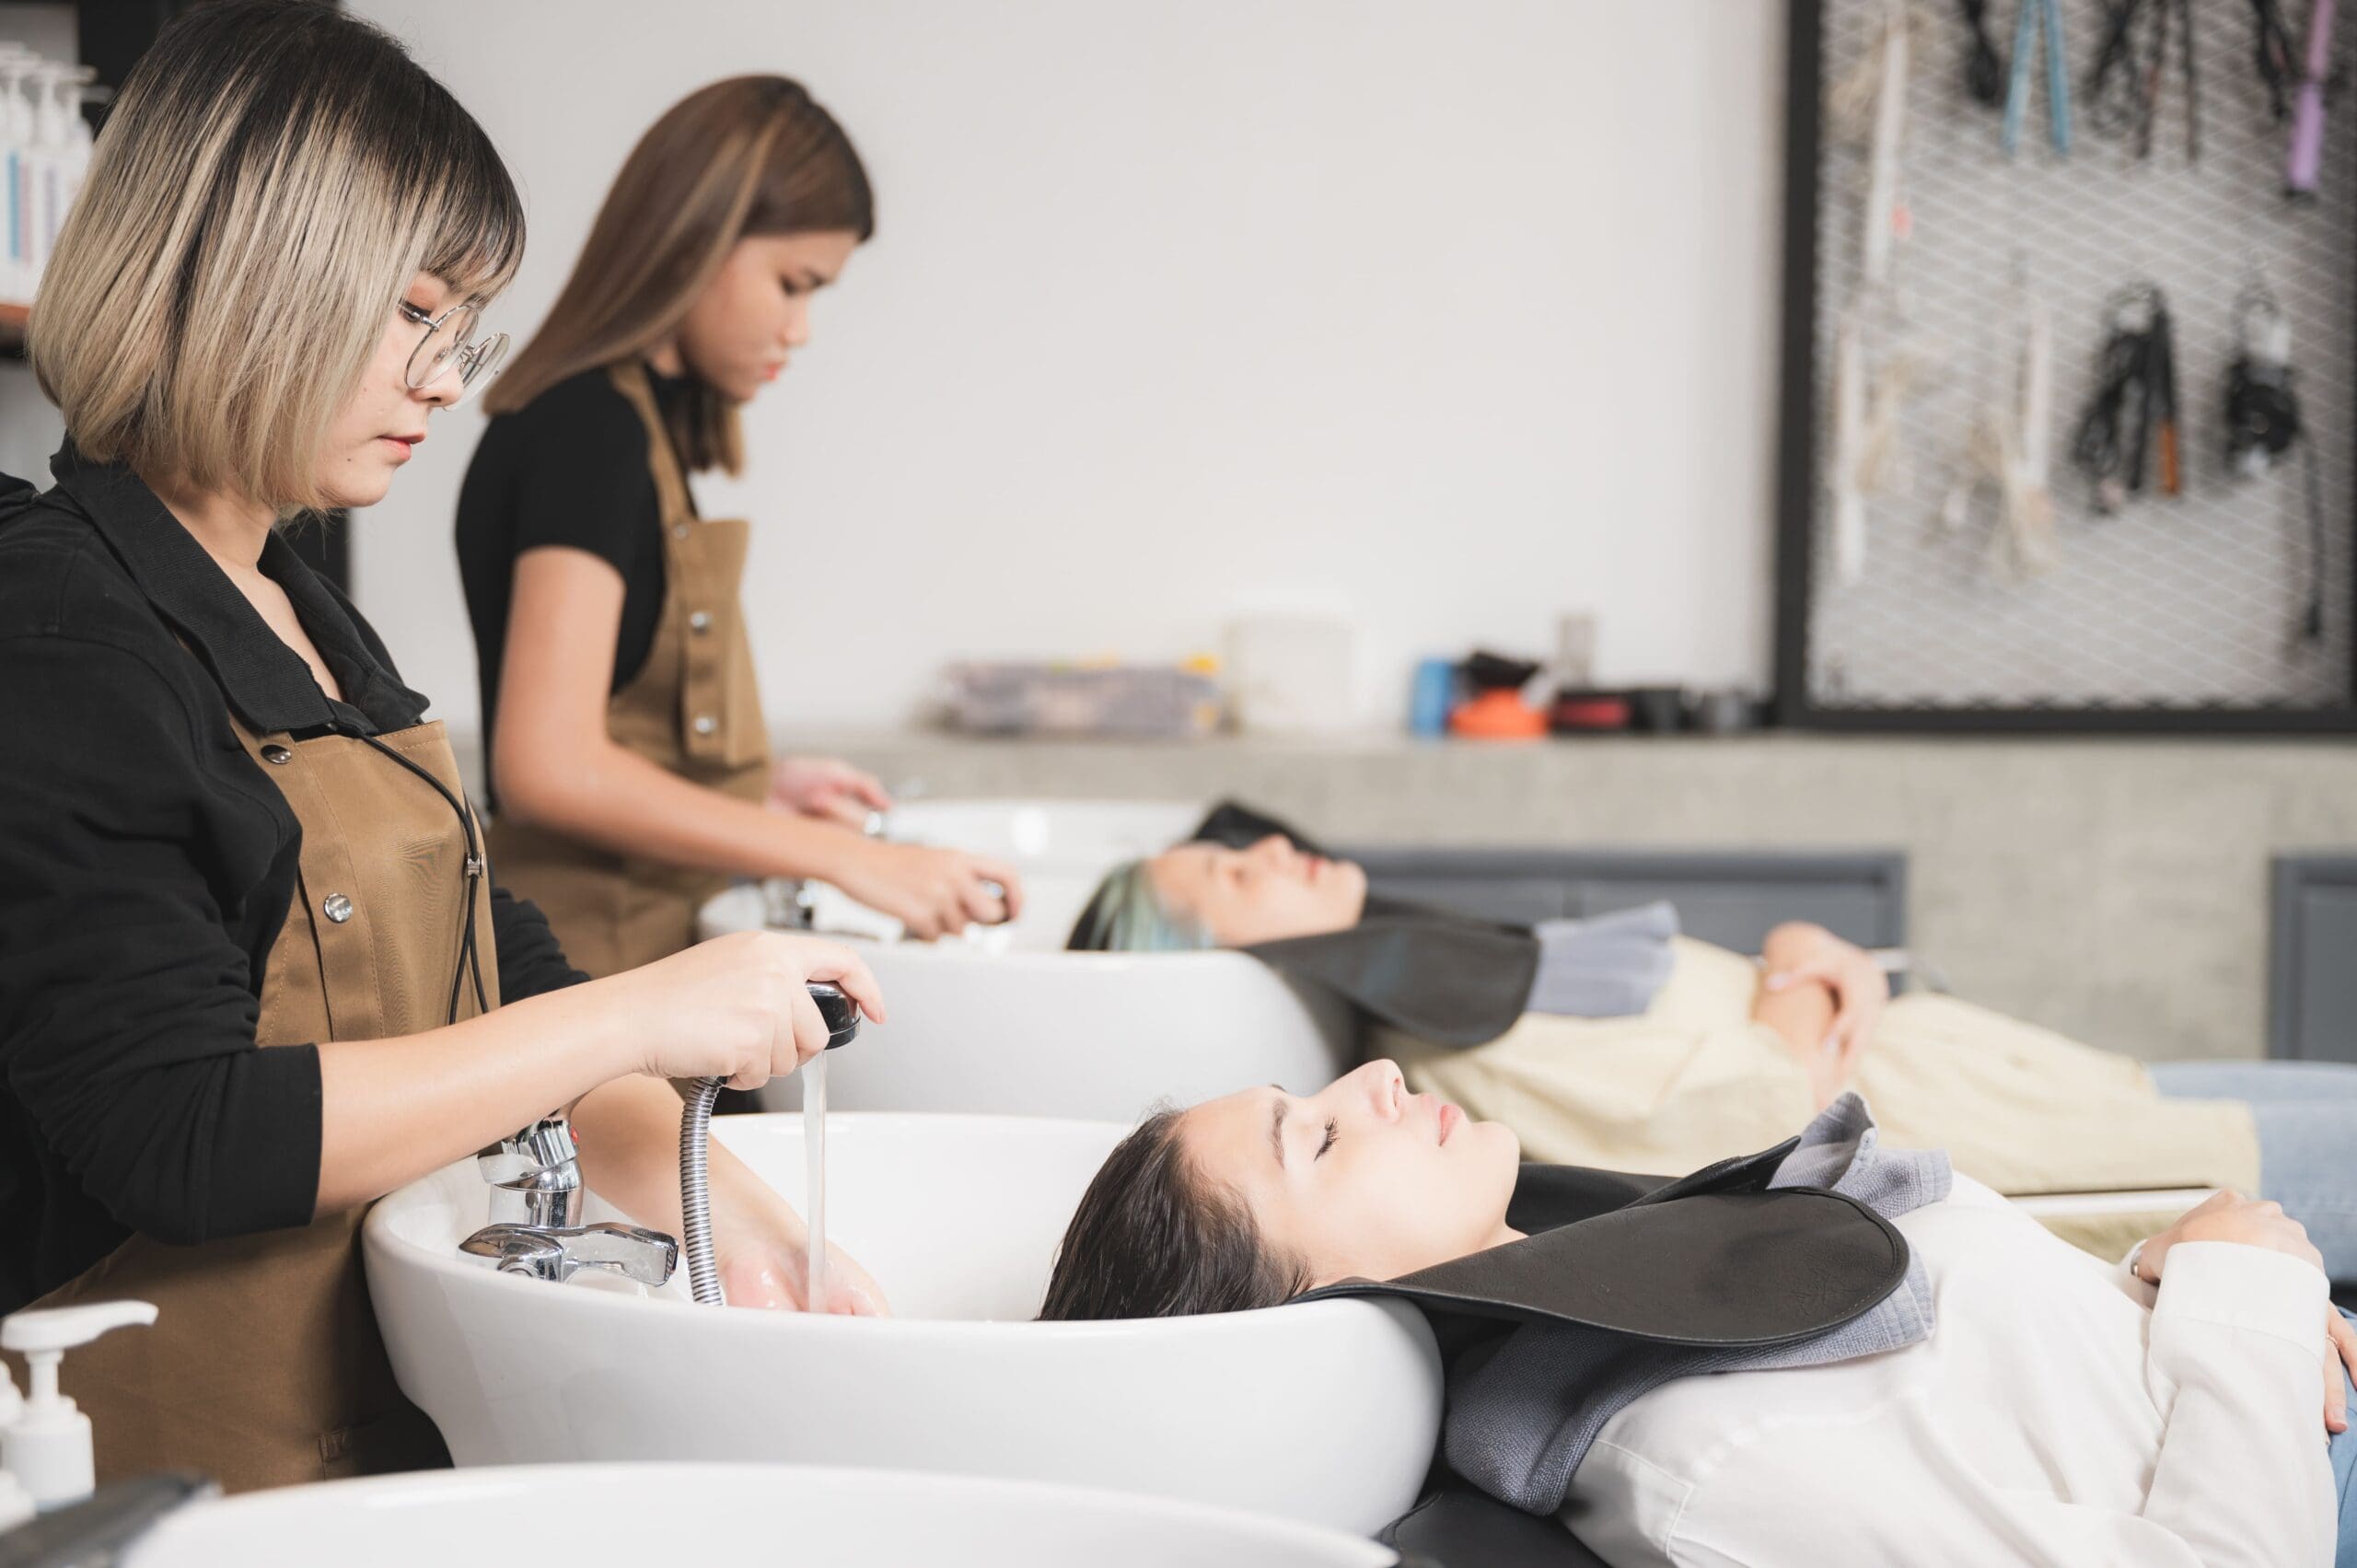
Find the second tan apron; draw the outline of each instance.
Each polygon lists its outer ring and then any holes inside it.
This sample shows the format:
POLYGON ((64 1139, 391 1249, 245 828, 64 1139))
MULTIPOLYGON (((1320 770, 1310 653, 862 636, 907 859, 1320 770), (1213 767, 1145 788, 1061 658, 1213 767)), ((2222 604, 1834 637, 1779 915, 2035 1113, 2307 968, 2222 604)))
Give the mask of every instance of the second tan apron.
MULTIPOLYGON (((448 1464, 438 1432, 399 1391, 374 1318, 359 1248, 366 1205, 297 1227, 180 1247, 135 1236, 91 1269, 33 1305, 44 1307, 130 1297, 160 1308, 155 1327, 120 1330, 66 1357, 61 1387, 93 1419, 99 1481, 166 1468, 199 1469, 233 1492, 448 1464)), ((484 1004, 499 1004, 488 877, 468 867, 467 832, 448 802, 424 781, 357 738, 257 735, 238 724, 238 734, 262 773, 279 787, 303 829, 296 888, 260 984, 259 1047, 384 1039, 432 1029, 445 1023, 471 901, 484 1004)), ((435 721, 376 738, 464 799, 460 776, 441 723, 435 721)), ((471 977, 460 977, 459 1017, 478 1013, 471 977)), ((245 1149, 227 1157, 269 1159, 272 1151, 245 1149)), ((289 1141, 318 1136, 317 1128, 287 1129, 289 1141)))
MULTIPOLYGON (((644 369, 633 363, 612 366, 610 377, 644 424, 663 537, 667 587, 649 651, 642 668, 609 700, 606 726, 613 742, 695 784, 758 804, 768 793, 770 753, 740 594, 749 538, 747 520, 698 518, 644 369)), ((493 820, 492 858, 502 885, 541 908, 570 962, 596 979, 675 954, 694 942, 698 911, 730 882, 729 876, 610 853, 549 830, 493 820)))

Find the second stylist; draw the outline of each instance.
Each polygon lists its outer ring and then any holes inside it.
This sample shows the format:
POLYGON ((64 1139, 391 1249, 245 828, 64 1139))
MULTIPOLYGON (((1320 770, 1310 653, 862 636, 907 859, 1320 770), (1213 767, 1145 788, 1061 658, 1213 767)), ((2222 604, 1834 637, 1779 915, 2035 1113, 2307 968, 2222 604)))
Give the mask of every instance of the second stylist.
POLYGON ((807 339, 810 296, 834 280, 873 229, 872 191, 856 152, 838 123, 795 82, 757 75, 712 83, 667 110, 628 157, 550 318, 485 401, 494 417, 475 453, 459 506, 458 550, 480 661, 496 862, 509 884, 542 907, 573 961, 594 976, 643 965, 691 944, 700 905, 737 876, 819 877, 928 938, 1016 913, 1021 892, 1011 868, 980 855, 871 840, 849 826, 887 802, 877 781, 837 761, 771 757, 740 594, 748 523, 700 517, 687 482, 692 472, 743 465, 737 412, 807 339))

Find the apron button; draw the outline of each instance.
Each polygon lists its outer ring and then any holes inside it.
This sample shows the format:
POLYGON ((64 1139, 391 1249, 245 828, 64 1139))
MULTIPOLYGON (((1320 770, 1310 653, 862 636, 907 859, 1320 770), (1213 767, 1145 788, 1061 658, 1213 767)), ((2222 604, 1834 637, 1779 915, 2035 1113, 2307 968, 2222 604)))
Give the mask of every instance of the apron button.
POLYGON ((675 539, 684 540, 688 538, 691 530, 689 525, 683 523, 674 525, 672 530, 675 539))
POLYGON ((341 924, 349 921, 354 912, 354 906, 348 897, 341 893, 331 893, 323 901, 322 912, 331 922, 341 924))
POLYGON ((709 736, 716 731, 716 721, 714 716, 708 714, 695 715, 692 724, 693 731, 699 736, 709 736))
POLYGON ((702 634, 709 632, 712 622, 712 616, 707 612, 699 610, 691 613, 689 619, 689 625, 692 633, 702 634))
POLYGON ((287 748, 275 744, 271 744, 261 748, 261 755, 265 761, 274 765, 285 765, 292 761, 292 752, 287 748))

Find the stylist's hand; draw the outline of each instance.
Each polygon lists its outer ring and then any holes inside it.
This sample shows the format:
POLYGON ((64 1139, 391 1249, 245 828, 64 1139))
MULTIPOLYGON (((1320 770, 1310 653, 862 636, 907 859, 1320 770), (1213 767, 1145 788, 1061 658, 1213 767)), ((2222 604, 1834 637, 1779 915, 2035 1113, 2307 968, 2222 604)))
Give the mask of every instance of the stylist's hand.
POLYGON ((825 1049, 830 1032, 807 987, 812 981, 830 981, 857 1002, 867 1016, 880 1022, 886 1016, 880 990, 864 961, 848 947, 815 937, 750 931, 696 944, 677 954, 593 984, 609 993, 638 1058, 632 1070, 677 1080, 724 1075, 732 1088, 757 1089, 772 1076, 787 1074, 825 1049))
POLYGON ((893 803, 878 779, 839 759, 789 757, 773 764, 768 799, 772 807, 800 815, 832 821, 856 830, 863 827, 871 812, 888 810, 893 803))
POLYGON ((954 850, 866 840, 846 848, 842 864, 827 877, 852 898, 900 921, 911 936, 924 940, 962 932, 970 923, 996 924, 1017 917, 1023 902, 1019 879, 1012 867, 994 859, 954 850))
POLYGON ((1772 993, 1807 983, 1822 984, 1831 993, 1835 1011, 1820 1052, 1832 1063, 1831 1080, 1836 1086, 1848 1083, 1890 998, 1888 977, 1871 954, 1819 927, 1781 927, 1763 955, 1770 965, 1761 985, 1772 993))

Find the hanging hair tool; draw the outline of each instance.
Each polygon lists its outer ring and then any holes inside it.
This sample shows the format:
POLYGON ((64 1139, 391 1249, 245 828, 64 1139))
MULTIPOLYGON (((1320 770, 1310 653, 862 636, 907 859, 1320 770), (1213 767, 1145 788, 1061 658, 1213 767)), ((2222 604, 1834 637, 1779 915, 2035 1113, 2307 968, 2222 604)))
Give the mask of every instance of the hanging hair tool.
POLYGON ((2185 107, 2188 161, 2200 162, 2201 117, 2197 36, 2190 0, 2109 0, 2096 62, 2085 85, 2091 120, 2104 132, 2133 138, 2135 157, 2148 159, 2153 154, 2172 31, 2179 40, 2179 67, 2185 107), (2140 55, 2140 30, 2148 35, 2140 55))
POLYGON ((2058 156, 2068 157, 2071 151, 2073 122, 2066 35, 2059 0, 2019 0, 2009 87, 2005 101, 2002 143, 2008 158, 2016 155, 2030 93, 2030 73, 2042 31, 2047 70, 2047 94, 2050 140, 2058 156))
POLYGON ((2254 13, 2254 66, 2267 91, 2272 118, 2279 123, 2288 119, 2291 112, 2290 92, 2297 63, 2296 48, 2280 0, 2251 0, 2254 13))
POLYGON ((2099 358, 2096 389, 2080 421, 2072 449, 2074 462, 2092 482, 2094 505, 2103 514, 2114 513, 2143 490, 2148 459, 2157 447, 2160 487, 2164 494, 2177 494, 2181 485, 2176 412, 2172 330, 2165 296, 2156 285, 2143 281, 2115 295, 2107 308, 2108 333, 2099 358))
POLYGON ((2295 200, 2313 200, 2316 193, 2325 134, 2326 93, 2332 76, 2333 31, 2337 0, 2312 0, 2302 79, 2294 114, 2286 167, 2286 194, 2295 200))
POLYGON ((1964 84, 1969 99, 1988 108, 1997 108, 2004 102, 2007 95, 2007 71, 1990 29, 1989 17, 1990 0, 1959 0, 1959 7, 1968 35, 1964 84))
POLYGON ((1968 441, 1968 475, 1947 500, 1945 523, 1961 527, 1977 487, 1993 485, 1998 498, 1997 525, 1989 540, 1989 563, 2000 577, 2019 582, 2052 568, 2059 557, 2050 481, 2052 403, 2052 333, 2046 308, 2029 290, 2026 262, 2018 256, 2006 314, 2011 363, 1996 373, 1968 441))
POLYGON ((2313 644, 2323 640, 2325 522, 2318 457, 2315 442, 2307 439, 2290 361, 2291 332, 2288 319, 2264 281, 2256 279, 2244 289, 2236 307, 2238 351, 2227 375, 2224 391, 2225 455, 2232 471, 2247 480, 2264 479, 2295 446, 2304 447, 2304 496, 2306 513, 2306 591, 2295 632, 2300 640, 2313 644))

